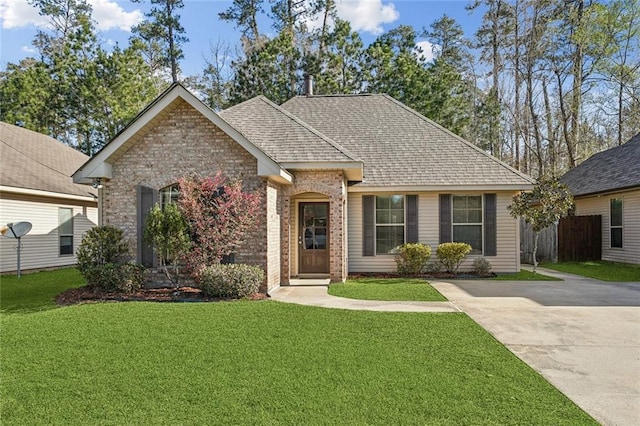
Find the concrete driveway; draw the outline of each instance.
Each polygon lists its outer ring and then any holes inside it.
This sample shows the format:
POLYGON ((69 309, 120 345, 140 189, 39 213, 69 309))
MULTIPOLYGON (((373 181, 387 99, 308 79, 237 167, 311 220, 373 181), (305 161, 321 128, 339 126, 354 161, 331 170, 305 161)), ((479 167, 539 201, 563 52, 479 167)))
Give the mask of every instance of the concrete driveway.
POLYGON ((640 283, 609 283, 541 269, 542 273, 562 278, 566 281, 543 282, 509 281, 472 281, 430 282, 433 286, 463 311, 469 315, 520 358, 541 374, 578 405, 604 425, 640 425, 640 283))

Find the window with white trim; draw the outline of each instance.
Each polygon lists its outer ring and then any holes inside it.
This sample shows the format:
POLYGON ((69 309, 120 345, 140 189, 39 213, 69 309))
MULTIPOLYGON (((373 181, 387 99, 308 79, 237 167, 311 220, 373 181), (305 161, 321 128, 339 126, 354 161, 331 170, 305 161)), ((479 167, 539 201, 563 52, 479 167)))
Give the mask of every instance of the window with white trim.
POLYGON ((165 206, 169 204, 178 202, 179 194, 179 184, 173 184, 159 190, 160 206, 163 210, 165 206))
POLYGON ((610 248, 623 248, 623 200, 620 198, 615 198, 610 200, 610 248))
POLYGON ((390 254, 394 248, 405 243, 405 197, 402 195, 392 195, 390 196, 375 196, 375 220, 376 242, 376 254, 390 254))
POLYGON ((74 251, 73 242, 74 237, 73 222, 73 208, 59 208, 59 224, 58 228, 59 242, 59 255, 64 256, 69 255, 73 255, 74 251))
POLYGON ((482 195, 472 195, 458 196, 454 195, 452 198, 452 238, 454 242, 460 242, 469 244, 472 248, 471 254, 482 254, 483 250, 483 212, 482 195))

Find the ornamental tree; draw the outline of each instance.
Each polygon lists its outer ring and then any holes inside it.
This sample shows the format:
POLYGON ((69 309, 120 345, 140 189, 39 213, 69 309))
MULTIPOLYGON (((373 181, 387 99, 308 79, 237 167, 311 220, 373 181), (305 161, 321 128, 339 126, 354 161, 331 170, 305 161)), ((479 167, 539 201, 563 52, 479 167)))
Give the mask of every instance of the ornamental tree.
POLYGON ((214 177, 203 177, 196 175, 185 176, 179 180, 179 206, 181 211, 189 224, 192 242, 192 249, 185 258, 187 265, 196 278, 198 273, 203 267, 220 263, 224 256, 232 255, 247 239, 251 232, 255 231, 260 223, 262 203, 262 195, 257 192, 244 192, 241 181, 229 181, 220 170, 214 177))
POLYGON ((536 257, 539 233, 544 229, 556 223, 562 218, 567 216, 573 205, 573 198, 567 186, 555 179, 551 178, 540 178, 532 191, 519 193, 512 198, 512 204, 506 206, 512 217, 516 218, 521 217, 529 224, 534 232, 534 240, 533 259, 534 265, 533 272, 536 273, 537 263, 536 257))

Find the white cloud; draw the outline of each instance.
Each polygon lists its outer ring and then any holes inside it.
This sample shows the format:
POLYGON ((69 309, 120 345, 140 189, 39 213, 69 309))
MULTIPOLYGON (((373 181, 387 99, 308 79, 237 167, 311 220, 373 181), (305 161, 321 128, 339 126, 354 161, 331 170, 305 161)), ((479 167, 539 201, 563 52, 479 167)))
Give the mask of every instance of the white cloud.
POLYGON ((97 28, 101 30, 118 29, 129 32, 131 27, 139 23, 144 19, 143 14, 139 9, 134 10, 130 12, 126 12, 117 2, 109 0, 88 0, 93 8, 92 18, 97 22, 97 28))
MULTIPOLYGON (((139 8, 127 13, 115 0, 87 0, 93 9, 92 17, 96 24, 97 29, 102 30, 119 29, 125 31, 129 31, 131 26, 135 25, 143 20, 143 15, 139 8)), ((38 14, 38 9, 29 4, 26 0, 0 0, 0 17, 3 29, 9 29, 33 26, 41 28, 47 28, 47 20, 38 14)))
POLYGON ((415 44, 423 51, 419 54, 423 57, 424 62, 429 62, 433 61, 434 57, 434 49, 438 49, 438 46, 433 44, 428 41, 422 41, 415 44))
POLYGON ((381 34, 383 31, 382 24, 390 23, 396 21, 399 17, 399 13, 395 8, 394 3, 389 3, 383 4, 383 0, 338 0, 336 3, 337 12, 339 17, 349 21, 353 30, 369 32, 375 34, 381 34))
POLYGON ((38 9, 29 4, 26 0, 0 0, 0 19, 2 19, 2 29, 9 29, 29 26, 44 27, 46 26, 46 19, 39 15, 38 9))
POLYGON ((26 46, 22 46, 21 50, 26 53, 30 53, 29 54, 37 52, 36 51, 36 49, 34 47, 25 45, 26 46))

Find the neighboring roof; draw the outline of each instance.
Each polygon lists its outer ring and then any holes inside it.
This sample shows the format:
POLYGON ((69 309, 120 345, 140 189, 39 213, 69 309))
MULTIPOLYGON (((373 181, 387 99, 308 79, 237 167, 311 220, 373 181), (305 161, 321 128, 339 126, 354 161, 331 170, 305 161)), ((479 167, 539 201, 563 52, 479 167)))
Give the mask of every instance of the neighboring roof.
POLYGON ((2 164, 0 168, 0 186, 50 192, 75 196, 96 197, 96 192, 93 188, 73 183, 71 176, 89 157, 78 151, 48 136, 20 127, 6 123, 0 121, 0 160, 2 164))
POLYGON ((259 96, 220 112, 220 116, 240 131, 250 140, 273 158, 276 162, 348 162, 359 161, 356 157, 339 145, 288 112, 282 109, 263 96, 259 96))
POLYGON ((639 133, 624 144, 601 152, 594 155, 566 173, 560 180, 567 185, 574 196, 579 196, 625 189, 636 187, 640 187, 640 133, 639 133))
POLYGON ((364 182, 357 184, 358 187, 433 187, 498 188, 527 189, 532 187, 534 180, 519 172, 389 96, 388 95, 364 95, 304 96, 292 98, 281 106, 364 161, 364 182))
POLYGON ((291 182, 292 176, 285 170, 271 157, 255 144, 196 97, 179 83, 174 83, 140 113, 92 158, 76 170, 73 176, 74 182, 81 183, 90 183, 93 178, 105 178, 110 179, 112 175, 112 163, 116 160, 134 144, 142 138, 152 126, 184 102, 199 112, 257 159, 257 174, 261 176, 270 176, 280 182, 291 182))

